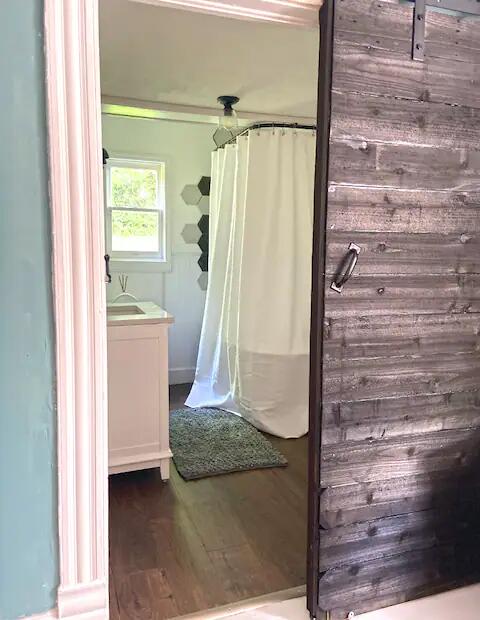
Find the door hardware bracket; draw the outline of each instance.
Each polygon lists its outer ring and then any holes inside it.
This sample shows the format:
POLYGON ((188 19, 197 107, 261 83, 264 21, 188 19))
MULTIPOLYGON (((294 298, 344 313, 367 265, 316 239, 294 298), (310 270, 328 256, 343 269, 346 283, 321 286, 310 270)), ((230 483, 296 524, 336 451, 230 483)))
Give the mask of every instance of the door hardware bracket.
POLYGON ((353 242, 349 244, 348 251, 343 260, 339 269, 335 275, 333 280, 330 285, 330 288, 338 293, 341 293, 345 284, 350 278, 355 268, 361 248, 353 242))
POLYGON ((415 0, 413 20, 412 56, 412 60, 423 61, 425 57, 425 32, 426 10, 426 0, 415 0))
POLYGON ((412 50, 412 60, 424 61, 425 57, 425 39, 427 12, 428 7, 433 8, 449 10, 465 14, 465 16, 480 16, 480 3, 476 0, 413 0, 414 4, 413 19, 412 50))

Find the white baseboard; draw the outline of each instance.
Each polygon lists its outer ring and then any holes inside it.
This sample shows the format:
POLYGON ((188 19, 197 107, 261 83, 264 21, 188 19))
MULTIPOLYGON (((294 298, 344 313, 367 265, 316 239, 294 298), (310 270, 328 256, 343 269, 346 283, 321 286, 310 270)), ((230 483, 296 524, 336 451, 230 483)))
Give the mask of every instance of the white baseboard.
POLYGON ((59 620, 108 620, 109 616, 108 607, 108 588, 106 583, 98 581, 94 581, 89 583, 80 584, 70 587, 59 587, 58 594, 58 616, 59 620))
POLYGON ((58 612, 56 608, 48 611, 28 616, 23 616, 18 620, 54 620, 58 619, 58 612))
POLYGON ((98 581, 81 584, 65 588, 60 586, 58 590, 58 597, 57 608, 41 613, 22 618, 21 620, 109 620, 108 599, 108 588, 106 583, 98 581))
POLYGON ((172 385, 187 383, 193 383, 195 376, 195 370, 194 366, 193 368, 169 368, 169 384, 172 385))

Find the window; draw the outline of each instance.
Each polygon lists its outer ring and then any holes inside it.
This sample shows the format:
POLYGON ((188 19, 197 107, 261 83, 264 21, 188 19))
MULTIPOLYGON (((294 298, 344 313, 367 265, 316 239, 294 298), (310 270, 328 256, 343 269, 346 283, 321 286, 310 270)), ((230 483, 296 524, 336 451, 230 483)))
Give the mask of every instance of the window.
POLYGON ((165 162, 159 162, 117 159, 109 159, 106 166, 106 248, 113 261, 117 260, 134 261, 166 262, 165 173, 165 162))

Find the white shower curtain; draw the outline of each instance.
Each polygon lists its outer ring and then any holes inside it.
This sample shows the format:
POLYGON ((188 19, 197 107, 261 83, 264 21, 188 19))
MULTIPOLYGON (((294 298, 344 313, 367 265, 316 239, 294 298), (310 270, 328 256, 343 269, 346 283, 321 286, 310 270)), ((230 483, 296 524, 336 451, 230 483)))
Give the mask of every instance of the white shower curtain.
POLYGON ((212 155, 212 179, 210 199, 209 280, 194 384, 186 403, 190 407, 217 407, 239 414, 260 429, 281 437, 299 437, 308 431, 308 400, 309 346, 315 135, 311 130, 270 128, 251 131, 212 155))

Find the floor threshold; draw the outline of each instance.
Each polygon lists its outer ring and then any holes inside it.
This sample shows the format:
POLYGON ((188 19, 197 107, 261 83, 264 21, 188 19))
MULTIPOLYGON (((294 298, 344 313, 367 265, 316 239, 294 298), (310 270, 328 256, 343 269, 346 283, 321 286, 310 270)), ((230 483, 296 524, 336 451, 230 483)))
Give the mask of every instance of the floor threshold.
POLYGON ((306 593, 306 585, 295 587, 252 598, 240 601, 230 604, 175 617, 170 620, 217 620, 258 609, 265 606, 286 601, 297 598, 304 597, 306 593))

